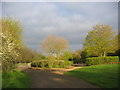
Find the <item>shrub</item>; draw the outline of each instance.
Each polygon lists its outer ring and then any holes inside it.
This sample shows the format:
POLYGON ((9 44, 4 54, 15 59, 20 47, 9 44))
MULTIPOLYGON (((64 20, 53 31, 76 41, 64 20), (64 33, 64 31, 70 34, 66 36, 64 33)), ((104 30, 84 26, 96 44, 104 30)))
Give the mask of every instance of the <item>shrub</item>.
POLYGON ((87 63, 85 64, 89 66, 90 65, 95 65, 99 64, 108 63, 119 62, 119 57, 117 56, 107 56, 105 57, 95 57, 87 58, 85 63, 87 63))
POLYGON ((71 65, 73 63, 71 61, 63 60, 40 60, 38 61, 34 61, 31 63, 31 67, 35 67, 48 68, 61 68, 71 65))
POLYGON ((77 60, 73 60, 73 63, 77 64, 76 63, 78 64, 79 63, 85 63, 85 59, 75 59, 77 60))

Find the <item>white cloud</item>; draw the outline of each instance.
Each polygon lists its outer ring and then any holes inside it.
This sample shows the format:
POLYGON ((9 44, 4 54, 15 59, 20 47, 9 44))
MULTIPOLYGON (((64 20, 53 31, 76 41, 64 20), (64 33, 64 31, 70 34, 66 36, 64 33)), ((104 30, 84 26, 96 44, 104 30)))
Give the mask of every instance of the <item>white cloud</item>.
POLYGON ((39 45, 46 36, 50 34, 55 34, 59 36, 62 36, 68 40, 69 40, 70 44, 72 48, 70 49, 77 49, 72 45, 75 44, 77 45, 75 46, 80 46, 81 49, 83 41, 84 40, 87 33, 87 32, 91 30, 94 25, 99 24, 107 24, 111 25, 117 32, 117 17, 118 13, 117 12, 117 8, 116 3, 3 3, 3 15, 6 16, 11 16, 16 17, 20 19, 25 30, 24 33, 25 38, 24 39, 25 43, 30 47, 35 49, 39 48, 39 45))

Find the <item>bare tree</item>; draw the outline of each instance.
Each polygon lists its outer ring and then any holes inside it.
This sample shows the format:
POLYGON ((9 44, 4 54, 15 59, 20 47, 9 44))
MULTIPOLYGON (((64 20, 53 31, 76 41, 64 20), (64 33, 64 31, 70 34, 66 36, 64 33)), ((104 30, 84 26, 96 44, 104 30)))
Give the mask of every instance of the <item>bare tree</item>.
POLYGON ((64 51, 68 49, 68 41, 61 37, 56 36, 52 35, 50 35, 46 37, 41 46, 41 49, 45 52, 50 54, 51 55, 57 55, 64 52, 64 51))

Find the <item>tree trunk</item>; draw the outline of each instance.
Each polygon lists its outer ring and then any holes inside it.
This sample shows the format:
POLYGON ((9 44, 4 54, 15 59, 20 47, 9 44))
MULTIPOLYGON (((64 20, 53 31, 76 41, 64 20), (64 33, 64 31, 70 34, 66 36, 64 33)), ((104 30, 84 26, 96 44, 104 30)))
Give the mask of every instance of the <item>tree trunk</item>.
POLYGON ((102 57, 102 53, 101 52, 100 57, 102 57))
POLYGON ((105 58, 106 54, 104 51, 104 56, 105 58))

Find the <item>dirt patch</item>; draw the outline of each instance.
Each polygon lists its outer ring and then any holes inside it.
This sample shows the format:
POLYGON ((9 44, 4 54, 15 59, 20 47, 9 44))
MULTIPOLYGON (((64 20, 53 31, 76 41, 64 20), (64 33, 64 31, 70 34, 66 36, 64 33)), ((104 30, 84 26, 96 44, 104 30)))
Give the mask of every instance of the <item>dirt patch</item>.
POLYGON ((34 67, 30 67, 33 69, 46 71, 58 74, 64 74, 64 72, 70 71, 76 69, 84 67, 82 66, 76 66, 78 67, 73 66, 69 66, 65 68, 44 68, 34 67))

